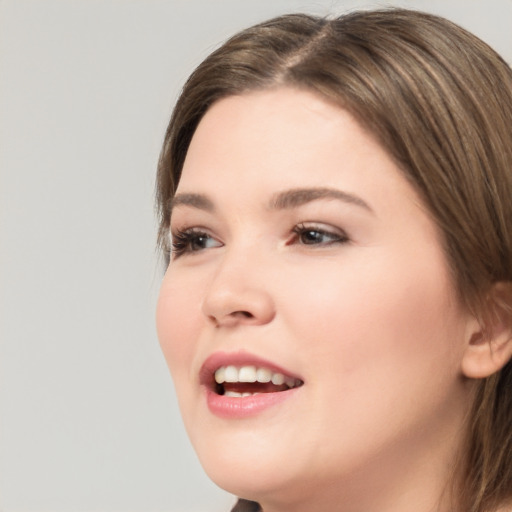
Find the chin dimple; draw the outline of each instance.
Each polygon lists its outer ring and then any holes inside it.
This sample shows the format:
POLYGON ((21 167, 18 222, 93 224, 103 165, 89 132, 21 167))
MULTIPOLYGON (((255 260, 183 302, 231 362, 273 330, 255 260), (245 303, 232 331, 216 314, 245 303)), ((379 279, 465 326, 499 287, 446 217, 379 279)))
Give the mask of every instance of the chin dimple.
POLYGON ((259 394, 259 391, 247 391, 243 389, 243 385, 254 384, 257 388, 258 384, 263 384, 261 392, 274 392, 287 390, 302 385, 302 381, 271 370, 269 368, 253 366, 255 365, 239 366, 230 365, 218 368, 215 372, 214 377, 219 393, 232 397, 241 397, 259 394), (241 389, 231 389, 238 384, 241 384, 241 389), (223 389, 226 383, 230 389, 223 389))

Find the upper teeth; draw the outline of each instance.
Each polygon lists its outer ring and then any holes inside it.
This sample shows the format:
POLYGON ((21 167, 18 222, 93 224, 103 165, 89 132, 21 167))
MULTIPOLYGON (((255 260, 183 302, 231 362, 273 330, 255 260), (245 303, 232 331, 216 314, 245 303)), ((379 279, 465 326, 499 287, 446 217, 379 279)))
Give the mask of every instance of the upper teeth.
POLYGON ((287 377, 281 373, 274 372, 267 368, 259 368, 255 366, 246 366, 238 367, 230 365, 231 366, 223 366, 216 370, 215 375, 215 379, 216 383, 221 384, 225 382, 232 383, 240 382, 249 383, 259 382, 260 383, 266 383, 271 382, 275 385, 280 385, 285 384, 291 388, 298 385, 301 382, 292 377, 287 377))

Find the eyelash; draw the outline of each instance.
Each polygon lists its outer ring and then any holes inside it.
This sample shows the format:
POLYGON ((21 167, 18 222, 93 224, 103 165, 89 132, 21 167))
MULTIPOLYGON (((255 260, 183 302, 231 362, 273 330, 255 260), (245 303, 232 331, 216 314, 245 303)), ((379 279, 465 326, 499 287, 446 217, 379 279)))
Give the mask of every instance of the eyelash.
POLYGON ((309 225, 302 223, 294 227, 292 231, 296 234, 296 239, 298 239, 305 245, 320 245, 324 246, 339 243, 347 243, 349 239, 345 232, 341 231, 339 233, 335 231, 323 228, 313 224, 309 225), (310 240, 306 242, 304 237, 307 235, 311 235, 314 233, 323 237, 329 237, 331 241, 317 243, 318 237, 313 236, 310 240))
POLYGON ((199 248, 194 248, 193 244, 198 242, 201 238, 206 239, 213 239, 213 237, 204 231, 196 228, 191 228, 183 230, 177 230, 172 234, 171 247, 171 255, 176 258, 186 253, 194 253, 204 249, 207 247, 199 248))
MULTIPOLYGON (((302 223, 295 226, 292 230, 294 235, 292 239, 288 241, 286 245, 292 245, 299 242, 303 245, 312 245, 329 246, 335 244, 343 244, 349 242, 348 236, 342 231, 340 233, 319 227, 313 224, 309 225, 302 223), (318 241, 319 237, 327 237, 331 239, 327 242, 318 241), (304 238, 307 236, 311 237, 308 239, 304 238)), ((204 243, 204 241, 212 240, 217 243, 216 247, 222 246, 221 242, 216 241, 209 233, 197 228, 190 228, 183 230, 177 230, 172 234, 171 247, 171 254, 174 259, 188 253, 196 253, 209 248, 204 246, 194 248, 194 244, 197 244, 202 238, 204 243)))

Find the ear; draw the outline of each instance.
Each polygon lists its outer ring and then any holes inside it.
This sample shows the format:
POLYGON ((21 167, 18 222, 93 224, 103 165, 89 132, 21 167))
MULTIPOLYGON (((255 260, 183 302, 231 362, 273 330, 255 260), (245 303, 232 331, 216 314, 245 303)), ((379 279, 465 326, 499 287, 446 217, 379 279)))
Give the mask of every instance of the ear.
POLYGON ((462 358, 462 372, 466 377, 478 379, 488 377, 501 369, 512 357, 512 283, 499 282, 493 285, 487 299, 481 322, 473 317, 468 325, 468 341, 462 358))

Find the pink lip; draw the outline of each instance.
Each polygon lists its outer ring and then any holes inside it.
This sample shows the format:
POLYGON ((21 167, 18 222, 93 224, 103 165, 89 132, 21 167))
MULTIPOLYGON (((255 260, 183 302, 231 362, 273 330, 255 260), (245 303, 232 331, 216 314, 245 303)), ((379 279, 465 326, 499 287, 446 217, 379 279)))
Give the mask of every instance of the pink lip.
POLYGON ((250 417, 258 414, 270 407, 278 404, 294 396, 301 388, 297 387, 289 390, 272 393, 265 393, 244 397, 228 397, 216 394, 212 389, 206 387, 206 399, 209 410, 215 415, 220 417, 233 419, 250 417))
POLYGON ((272 406, 280 403, 294 396, 300 387, 273 393, 265 393, 244 397, 228 397, 214 393, 214 373, 219 367, 232 365, 237 366, 253 365, 259 367, 264 367, 287 376, 302 380, 300 377, 269 361, 244 351, 234 353, 216 352, 206 359, 200 370, 200 382, 205 390, 206 399, 208 407, 212 413, 220 417, 229 418, 242 418, 255 415, 272 406))

